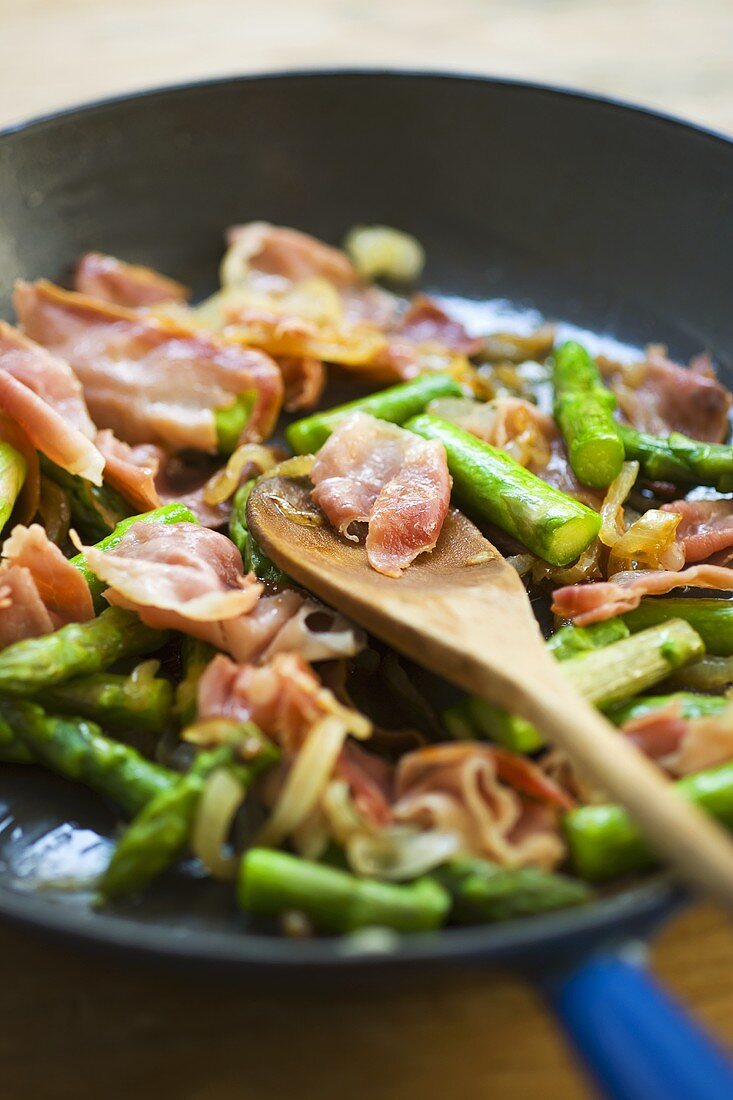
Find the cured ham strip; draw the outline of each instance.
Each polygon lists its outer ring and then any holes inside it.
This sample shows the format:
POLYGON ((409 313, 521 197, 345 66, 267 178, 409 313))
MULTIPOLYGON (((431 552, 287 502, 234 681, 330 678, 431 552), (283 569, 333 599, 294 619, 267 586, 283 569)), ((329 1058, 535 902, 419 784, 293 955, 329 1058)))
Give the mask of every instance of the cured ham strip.
POLYGON ((224 536, 196 524, 183 523, 172 525, 148 522, 133 524, 116 547, 106 553, 89 546, 84 548, 89 566, 109 587, 104 595, 111 603, 136 611, 147 625, 160 629, 178 629, 236 654, 241 637, 248 632, 239 622, 256 604, 263 587, 252 578, 243 576, 241 555, 233 543, 224 536))
POLYGON ((673 776, 685 776, 733 759, 733 703, 718 714, 701 717, 685 718, 677 701, 673 701, 669 706, 628 721, 620 728, 647 755, 654 759, 673 776))
POLYGON ((276 226, 260 221, 232 227, 227 232, 226 237, 230 252, 223 271, 223 283, 238 282, 252 269, 268 275, 279 276, 291 282, 295 282, 314 277, 322 277, 339 287, 349 287, 358 281, 356 270, 346 254, 305 233, 289 228, 276 226))
POLYGON ((716 554, 716 563, 723 564, 721 558, 728 560, 733 550, 733 500, 712 500, 690 501, 681 500, 662 505, 662 511, 680 514, 681 518, 677 531, 677 541, 682 545, 686 562, 697 562, 706 560, 716 554))
POLYGON ((19 641, 48 634, 55 629, 55 624, 39 593, 30 570, 22 567, 14 566, 0 570, 0 649, 19 641))
POLYGON ((94 617, 93 602, 89 588, 81 572, 72 565, 57 546, 49 540, 43 527, 34 523, 31 527, 16 526, 3 546, 2 555, 7 566, 17 566, 29 569, 41 598, 58 626, 70 622, 82 622, 94 617))
POLYGON ((74 289, 80 293, 116 305, 132 308, 152 306, 163 302, 185 301, 190 293, 185 286, 148 267, 130 264, 111 256, 90 252, 83 255, 78 262, 74 277, 74 289))
POLYGON ((554 591, 552 610, 555 614, 580 626, 590 625, 630 611, 638 607, 643 597, 651 595, 663 595, 675 589, 690 586, 727 591, 733 590, 733 569, 709 564, 699 564, 677 572, 665 570, 643 570, 618 573, 608 581, 560 588, 554 591))
POLYGON ((400 339, 405 340, 414 345, 436 345, 466 356, 476 355, 481 351, 484 339, 470 336, 461 322, 452 317, 440 306, 426 295, 417 295, 412 301, 409 307, 396 324, 390 326, 396 340, 400 339))
POLYGON ((276 364, 263 353, 163 319, 158 320, 61 289, 43 280, 34 284, 18 283, 14 297, 16 310, 28 335, 69 360, 81 381, 91 413, 99 426, 112 429, 118 437, 132 444, 158 442, 176 449, 191 448, 214 453, 218 447, 214 411, 230 406, 238 396, 255 392, 255 403, 245 431, 246 438, 259 439, 270 434, 280 408, 283 389, 282 376, 276 364))
POLYGON ((354 413, 343 420, 320 451, 310 473, 314 484, 313 498, 326 514, 329 520, 346 537, 357 542, 358 536, 349 530, 354 522, 367 522, 369 526, 366 542, 367 557, 374 570, 396 578, 419 554, 434 549, 449 507, 451 483, 444 448, 438 441, 424 441, 404 430, 363 413, 354 413))
POLYGON ((728 433, 728 414, 733 396, 715 377, 708 359, 698 359, 687 369, 667 359, 664 348, 652 345, 647 348, 645 361, 630 365, 624 365, 600 359, 599 366, 617 397, 620 409, 626 419, 637 429, 664 437, 674 430, 701 441, 722 442, 728 433))
POLYGON ((295 754, 301 746, 306 735, 315 722, 329 715, 349 716, 357 732, 364 736, 371 728, 367 720, 342 706, 331 692, 321 685, 316 675, 300 655, 291 652, 276 654, 269 662, 258 667, 252 664, 237 664, 222 655, 215 656, 203 673, 198 686, 198 712, 201 719, 222 717, 240 721, 251 719, 267 734, 275 739, 287 754, 295 754))
POLYGON ((320 359, 309 357, 283 357, 277 361, 282 373, 285 391, 284 408, 290 412, 311 408, 317 404, 323 392, 327 378, 325 365, 320 359))
POLYGON ((0 567, 0 646, 5 646, 26 638, 40 636, 71 622, 85 622, 95 615, 90 591, 82 575, 48 538, 44 529, 38 523, 29 527, 16 526, 4 543, 2 553, 3 561, 0 567))
MULTIPOLYGON (((491 746, 466 743, 429 746, 403 756, 396 767, 394 820, 437 832, 453 834, 458 838, 458 853, 488 858, 506 866, 532 865, 550 869, 558 864, 564 853, 564 846, 557 829, 557 805, 567 803, 563 792, 550 780, 553 797, 540 802, 521 793, 508 780, 502 780, 502 763, 491 746)), ((528 761, 519 758, 528 771, 540 771, 528 761)), ((537 782, 542 788, 548 777, 542 777, 537 782)))
POLYGON ((155 484, 155 479, 161 463, 161 450, 153 445, 141 444, 134 448, 115 437, 108 428, 96 434, 96 444, 105 459, 104 479, 116 489, 142 513, 160 506, 162 502, 155 484))
POLYGON ((83 477, 97 485, 101 485, 104 460, 92 441, 96 431, 88 413, 81 385, 69 365, 4 322, 0 322, 0 405, 5 413, 18 423, 35 448, 69 472, 83 477))

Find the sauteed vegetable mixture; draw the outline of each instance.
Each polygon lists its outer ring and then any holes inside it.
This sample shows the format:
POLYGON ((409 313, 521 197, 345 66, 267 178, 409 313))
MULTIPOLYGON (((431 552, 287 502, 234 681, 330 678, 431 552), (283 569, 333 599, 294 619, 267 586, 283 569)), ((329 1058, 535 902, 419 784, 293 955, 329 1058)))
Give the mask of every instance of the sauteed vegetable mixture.
POLYGON ((352 229, 341 251, 295 230, 258 222, 229 229, 219 291, 196 306, 174 279, 99 253, 80 257, 71 291, 42 280, 15 288, 16 327, 0 322, 0 756, 7 766, 44 767, 96 791, 120 809, 119 838, 96 887, 99 906, 135 896, 190 852, 209 876, 231 881, 241 908, 290 934, 351 932, 372 925, 406 932, 492 921, 585 903, 602 882, 650 867, 654 861, 630 819, 525 721, 435 680, 295 584, 269 560, 248 529, 247 499, 256 480, 277 475, 310 479, 312 508, 288 513, 294 523, 330 523, 396 585, 417 557, 432 552, 450 508, 461 508, 496 543, 526 582, 564 674, 693 801, 733 828, 733 606, 723 594, 733 590, 733 446, 727 443, 731 397, 705 353, 681 367, 656 345, 635 360, 611 361, 544 326, 527 335, 468 330, 440 301, 413 291, 425 258, 417 240, 384 226, 352 229), (714 590, 713 598, 668 594, 689 586, 714 590), (348 385, 358 396, 344 405, 331 395, 348 385))

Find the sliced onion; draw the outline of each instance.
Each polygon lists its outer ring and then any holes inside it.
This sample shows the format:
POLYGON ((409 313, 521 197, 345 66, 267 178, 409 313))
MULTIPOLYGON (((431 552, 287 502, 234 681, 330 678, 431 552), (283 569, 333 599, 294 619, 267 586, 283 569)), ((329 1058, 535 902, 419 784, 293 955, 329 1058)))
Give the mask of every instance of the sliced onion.
POLYGON ((407 826, 394 825, 372 835, 357 833, 347 842, 346 851, 350 866, 357 874, 395 881, 409 880, 419 876, 441 864, 456 854, 461 844, 460 836, 452 832, 424 831, 407 826))
POLYGON ((227 500, 238 488, 243 471, 249 465, 256 466, 260 473, 264 473, 276 465, 276 460, 271 448, 255 443, 245 443, 235 450, 224 467, 216 472, 205 485, 203 493, 205 503, 214 506, 227 500))
POLYGON ((344 242, 344 248, 362 278, 369 281, 382 276, 400 281, 412 281, 418 278, 425 264, 425 254, 422 245, 411 235, 391 227, 375 225, 371 226, 356 226, 349 231, 344 242))
POLYGON ((301 749, 293 763, 269 817, 257 838, 257 845, 275 846, 292 833, 308 816, 315 808, 328 782, 347 735, 347 726, 339 714, 330 714, 314 722, 301 749))
POLYGON ((638 518, 613 545, 608 562, 608 576, 630 569, 654 569, 681 570, 685 563, 684 547, 675 541, 676 531, 682 517, 678 513, 650 509, 638 518))
POLYGON ((535 564, 536 560, 535 556, 529 553, 521 554, 512 555, 506 558, 507 564, 511 565, 521 577, 530 572, 535 564))
POLYGON ((264 476, 268 478, 277 477, 290 477, 295 478, 309 476, 315 460, 315 456, 307 454, 305 455, 298 455, 285 460, 269 469, 264 476))
POLYGON ((332 837, 340 847, 345 848, 350 839, 357 833, 363 832, 367 827, 362 817, 355 808, 349 784, 344 779, 333 779, 327 786, 321 801, 321 809, 329 826, 332 837))
POLYGON ((238 860, 234 854, 225 855, 224 851, 234 817, 245 797, 245 788, 228 768, 218 768, 209 775, 205 782, 197 810, 192 836, 192 848, 195 854, 214 878, 227 880, 235 878, 238 860))
POLYGON ((620 472, 608 488, 601 509, 602 524, 599 534, 600 542, 609 547, 613 547, 625 532, 623 505, 635 483, 639 470, 639 462, 624 462, 620 472))

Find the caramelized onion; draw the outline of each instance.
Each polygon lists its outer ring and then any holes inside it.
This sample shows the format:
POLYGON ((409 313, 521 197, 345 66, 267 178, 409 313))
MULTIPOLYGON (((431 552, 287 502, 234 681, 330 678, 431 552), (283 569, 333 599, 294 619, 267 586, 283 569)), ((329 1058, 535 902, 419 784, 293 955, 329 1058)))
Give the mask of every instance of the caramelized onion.
POLYGON ((245 797, 245 788, 228 768, 218 768, 207 777, 199 802, 192 834, 192 848, 213 878, 228 880, 235 877, 238 861, 234 854, 224 854, 227 841, 234 817, 245 797))

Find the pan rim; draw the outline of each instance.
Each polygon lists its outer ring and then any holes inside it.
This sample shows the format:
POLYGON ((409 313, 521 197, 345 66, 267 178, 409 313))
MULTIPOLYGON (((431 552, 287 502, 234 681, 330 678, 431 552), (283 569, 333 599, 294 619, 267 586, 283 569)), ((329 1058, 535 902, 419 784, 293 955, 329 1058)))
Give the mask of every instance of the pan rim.
MULTIPOLYGON (((186 930, 176 931, 175 926, 140 923, 133 916, 99 913, 53 905, 0 884, 0 917, 35 932, 47 931, 63 941, 108 948, 146 958, 218 966, 262 967, 297 970, 323 966, 332 969, 462 960, 516 960, 542 948, 571 951, 574 939, 622 939, 652 926, 684 902, 688 896, 665 875, 657 875, 582 907, 492 925, 447 929, 435 934, 399 936, 390 951, 346 949, 344 939, 334 938, 298 941, 244 932, 239 940, 231 932, 186 930)), ((460 71, 379 66, 297 68, 228 75, 156 85, 90 100, 14 121, 0 129, 0 149, 10 139, 134 103, 195 92, 203 94, 220 87, 238 87, 258 83, 351 78, 418 80, 485 85, 580 102, 685 130, 724 147, 733 148, 733 138, 726 133, 632 101, 561 85, 460 71)))
POLYGON ((606 108, 641 116, 692 132, 726 146, 733 146, 733 134, 682 117, 674 113, 603 93, 586 91, 574 86, 458 70, 379 66, 324 67, 265 70, 253 73, 234 73, 147 86, 133 91, 116 93, 70 104, 49 112, 43 112, 12 121, 0 128, 0 142, 9 137, 80 116, 146 99, 229 86, 313 78, 338 79, 348 77, 426 79, 456 83, 489 85, 591 103, 606 108))

